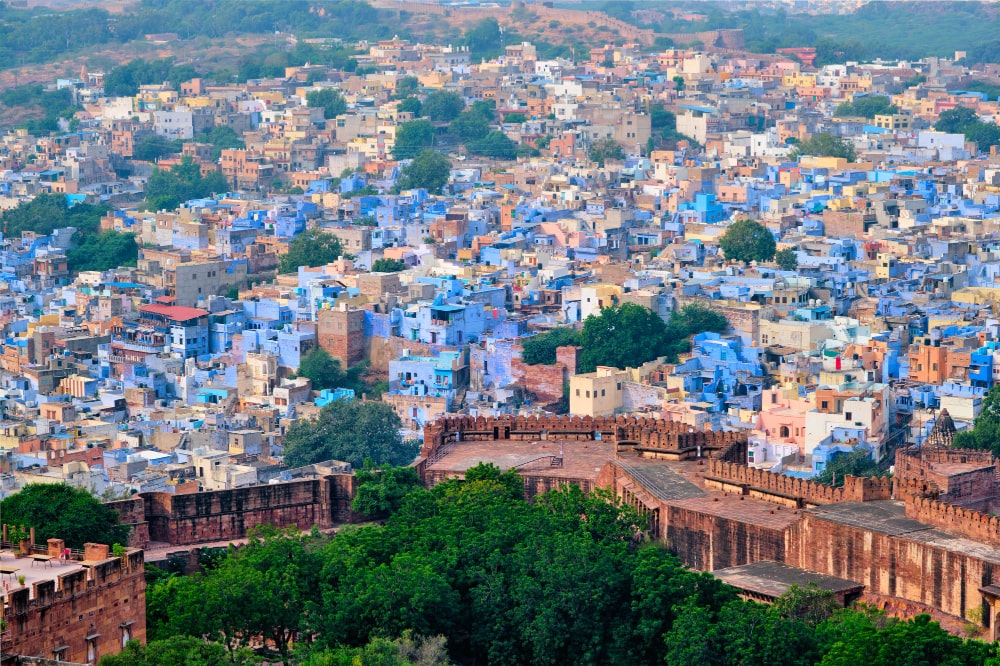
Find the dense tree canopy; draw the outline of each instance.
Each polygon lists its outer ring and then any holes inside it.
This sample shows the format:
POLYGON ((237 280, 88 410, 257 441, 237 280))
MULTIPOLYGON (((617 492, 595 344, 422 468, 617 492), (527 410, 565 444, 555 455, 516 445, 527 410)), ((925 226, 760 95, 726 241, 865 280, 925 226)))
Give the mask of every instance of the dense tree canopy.
POLYGON ((317 228, 310 228, 294 237, 289 244, 288 252, 280 256, 279 273, 290 273, 297 272, 300 266, 311 267, 323 266, 345 256, 340 239, 334 235, 323 231, 317 228))
POLYGON ((144 645, 138 641, 132 639, 118 655, 104 655, 99 662, 99 666, 255 666, 261 664, 261 660, 249 648, 230 654, 222 644, 206 641, 199 637, 176 635, 144 645))
POLYGON ((128 543, 129 527, 119 524, 118 514, 85 491, 62 483, 56 484, 29 484, 20 491, 3 499, 0 503, 0 513, 4 524, 35 528, 36 543, 44 543, 51 538, 63 539, 69 547, 80 549, 88 542, 112 545, 116 543, 123 544, 128 543))
MULTIPOLYGON (((579 358, 580 372, 592 372, 600 365, 620 368, 635 367, 661 356, 666 356, 669 362, 676 362, 678 355, 689 349, 689 337, 707 331, 721 333, 729 327, 724 316, 707 306, 699 303, 689 304, 673 312, 668 322, 647 308, 631 303, 625 303, 619 306, 604 307, 599 314, 589 316, 585 321, 579 344, 583 347, 579 358)), ((539 358, 548 358, 547 341, 543 342, 539 358)))
POLYGON ((331 119, 336 117, 345 113, 347 109, 347 103, 340 91, 334 88, 321 88, 323 89, 309 91, 306 96, 308 106, 315 108, 323 108, 323 115, 325 119, 331 119))
POLYGON ((148 631, 151 642, 181 635, 209 637, 234 652, 265 637, 276 648, 272 661, 287 659, 290 636, 296 636, 297 658, 305 666, 372 664, 389 665, 461 663, 546 665, 567 664, 656 664, 742 666, 749 664, 909 666, 913 664, 981 665, 992 652, 992 646, 951 636, 926 616, 901 622, 872 609, 838 610, 831 594, 812 587, 793 588, 769 607, 745 601, 711 575, 686 569, 674 555, 639 538, 645 523, 632 508, 616 504, 610 492, 584 493, 574 485, 525 501, 523 481, 513 472, 482 464, 466 471, 466 480, 449 479, 428 490, 415 483, 413 470, 363 470, 361 487, 374 490, 364 501, 385 517, 384 523, 341 528, 334 539, 290 529, 256 531, 245 548, 233 550, 219 566, 197 576, 159 578, 147 588, 148 631))
POLYGON ((83 241, 67 253, 68 266, 71 271, 103 271, 123 266, 135 266, 138 259, 138 246, 133 233, 106 230, 97 234, 82 235, 83 241))
POLYGON ((477 23, 465 32, 464 42, 469 48, 472 57, 478 60, 483 58, 488 59, 495 57, 503 52, 503 36, 498 21, 494 18, 486 18, 477 23))
POLYGON ((802 156, 843 158, 850 162, 854 162, 856 158, 854 146, 850 143, 828 132, 822 132, 798 143, 790 154, 791 159, 795 160, 802 156))
POLYGON ((465 103, 461 95, 451 91, 435 90, 426 96, 422 104, 422 113, 433 121, 438 122, 449 122, 458 117, 465 107, 465 103))
POLYGON ((40 235, 50 235, 56 229, 71 227, 77 228, 77 234, 83 235, 95 233, 99 230, 101 218, 111 210, 105 205, 76 204, 70 208, 65 195, 43 193, 28 202, 19 204, 16 208, 4 212, 0 218, 5 236, 10 237, 19 237, 23 231, 30 231, 40 235))
POLYGON ((229 185, 220 171, 213 171, 203 176, 200 166, 189 156, 185 155, 180 163, 174 165, 168 170, 156 169, 150 177, 145 189, 147 210, 173 210, 186 201, 203 198, 228 191, 229 185))
POLYGON ((114 68, 106 74, 104 81, 106 95, 130 97, 137 94, 140 86, 167 82, 173 85, 175 89, 179 89, 180 83, 196 77, 198 72, 190 65, 175 65, 172 59, 167 59, 147 61, 142 59, 137 59, 114 68))
POLYGON ((760 262, 769 261, 775 256, 776 242, 772 233, 763 225, 753 220, 743 219, 732 224, 719 238, 719 246, 723 251, 726 259, 747 262, 756 261, 760 262))
POLYGON ((380 402, 353 400, 338 400, 324 407, 315 420, 299 419, 290 426, 285 436, 284 462, 292 468, 330 460, 349 462, 359 469, 368 458, 375 464, 405 465, 411 463, 419 452, 419 445, 403 441, 399 431, 402 425, 399 418, 390 406, 380 402))
POLYGON ((443 188, 448 182, 450 177, 451 163, 448 158, 432 150, 424 150, 407 165, 402 168, 398 183, 400 190, 424 188, 433 194, 440 194, 443 188))
POLYGON ((583 349, 580 358, 580 372, 594 372, 597 366, 610 366, 619 368, 634 367, 668 353, 667 327, 662 318, 647 308, 631 303, 602 308, 599 314, 588 316, 584 323, 581 339, 583 349))
POLYGON ((355 479, 356 485, 356 493, 352 503, 352 509, 369 517, 382 517, 398 509, 406 496, 421 486, 420 478, 415 467, 403 467, 385 466, 378 468, 366 465, 364 469, 357 470, 355 479))
POLYGON ((30 118, 19 125, 33 134, 41 135, 59 130, 59 119, 71 119, 79 109, 72 104, 70 89, 66 88, 49 91, 38 85, 32 84, 9 89, 0 93, 0 104, 7 109, 18 108, 22 115, 26 112, 30 118))
POLYGON ((565 327, 559 327, 530 337, 524 338, 521 343, 522 349, 522 360, 529 365, 545 364, 550 365, 556 363, 556 349, 561 346, 579 346, 583 340, 580 332, 574 329, 565 327))

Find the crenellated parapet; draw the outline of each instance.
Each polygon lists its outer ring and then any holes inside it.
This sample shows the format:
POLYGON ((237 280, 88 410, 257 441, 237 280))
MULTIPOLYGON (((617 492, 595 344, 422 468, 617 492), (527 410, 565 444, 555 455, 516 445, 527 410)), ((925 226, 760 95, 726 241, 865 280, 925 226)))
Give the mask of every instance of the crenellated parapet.
POLYGON ((697 430, 681 423, 648 417, 616 416, 609 417, 537 415, 519 416, 494 417, 448 416, 427 424, 424 430, 424 445, 422 456, 430 460, 439 448, 449 443, 467 441, 539 440, 552 439, 571 441, 593 441, 598 440, 635 448, 640 455, 657 458, 660 453, 674 453, 681 457, 693 457, 695 451, 707 454, 739 441, 745 441, 745 434, 738 432, 717 432, 697 430))

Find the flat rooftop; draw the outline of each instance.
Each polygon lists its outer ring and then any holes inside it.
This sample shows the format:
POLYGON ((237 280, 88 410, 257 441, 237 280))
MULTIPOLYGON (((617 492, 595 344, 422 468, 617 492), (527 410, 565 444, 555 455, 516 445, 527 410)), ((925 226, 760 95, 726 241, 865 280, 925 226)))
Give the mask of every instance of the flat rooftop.
POLYGON ((821 589, 836 593, 848 593, 860 591, 865 585, 853 581, 806 570, 773 561, 759 561, 754 563, 717 570, 711 573, 726 583, 742 590, 768 597, 777 598, 784 594, 794 585, 804 587, 812 583, 821 589))
POLYGON ((482 462, 492 463, 504 471, 515 468, 520 472, 529 472, 534 475, 561 478, 595 479, 606 463, 614 459, 615 446, 612 442, 559 440, 527 440, 466 441, 447 445, 444 455, 426 467, 426 471, 438 471, 462 473, 482 462), (552 456, 564 458, 562 467, 551 467, 552 456))
POLYGON ((31 590, 29 598, 34 598, 33 585, 38 582, 55 581, 61 576, 85 568, 79 560, 71 560, 61 564, 56 558, 48 562, 40 562, 33 560, 29 557, 16 558, 14 552, 10 550, 1 550, 0 555, 0 567, 5 567, 17 568, 12 574, 0 574, 0 597, 6 598, 8 592, 18 588, 17 575, 24 575, 26 579, 25 586, 31 590))

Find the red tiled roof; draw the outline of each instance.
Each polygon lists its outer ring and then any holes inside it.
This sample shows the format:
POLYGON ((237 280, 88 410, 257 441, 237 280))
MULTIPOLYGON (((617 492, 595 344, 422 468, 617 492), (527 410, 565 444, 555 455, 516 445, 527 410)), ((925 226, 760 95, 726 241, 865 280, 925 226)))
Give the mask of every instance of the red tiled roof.
POLYGON ((201 309, 191 307, 150 304, 139 307, 141 312, 161 315, 175 321, 185 321, 209 315, 209 312, 201 309))

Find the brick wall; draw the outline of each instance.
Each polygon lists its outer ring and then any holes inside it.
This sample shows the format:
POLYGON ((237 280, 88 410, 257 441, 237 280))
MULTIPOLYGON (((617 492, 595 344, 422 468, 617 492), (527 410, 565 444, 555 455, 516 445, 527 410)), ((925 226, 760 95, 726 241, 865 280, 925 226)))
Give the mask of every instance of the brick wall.
POLYGON ((360 310, 334 310, 324 309, 319 311, 317 331, 318 344, 333 357, 339 360, 344 368, 354 365, 362 360, 364 355, 364 312, 360 310))
POLYGON ((4 611, 8 634, 13 640, 13 646, 7 652, 54 657, 53 649, 60 646, 68 647, 61 657, 65 662, 88 663, 87 636, 96 644, 97 656, 119 653, 122 646, 123 631, 128 629, 131 637, 145 643, 146 632, 144 560, 142 551, 133 551, 124 558, 112 558, 90 567, 60 575, 51 580, 36 582, 30 594, 27 586, 12 590, 8 596, 8 605, 4 611))

